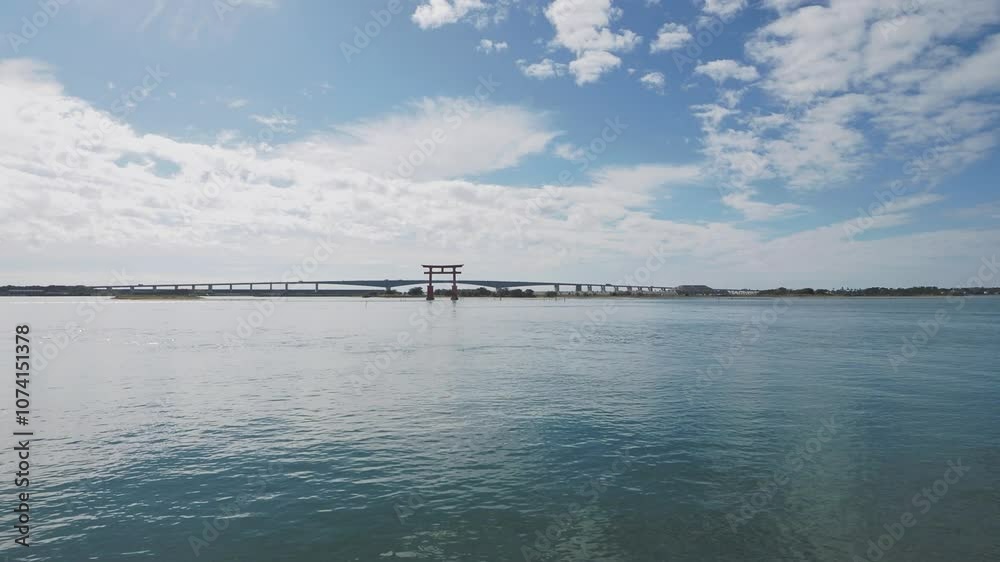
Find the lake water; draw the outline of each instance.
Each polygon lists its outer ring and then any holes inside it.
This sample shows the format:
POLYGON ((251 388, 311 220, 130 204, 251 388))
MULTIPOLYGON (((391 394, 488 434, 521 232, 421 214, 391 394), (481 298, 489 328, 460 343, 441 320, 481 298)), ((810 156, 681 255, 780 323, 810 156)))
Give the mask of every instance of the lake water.
POLYGON ((1000 560, 1000 298, 974 297, 965 299, 669 299, 465 300, 295 299, 271 304, 262 299, 213 299, 185 302, 135 302, 68 298, 0 300, 4 329, 30 323, 34 372, 31 379, 31 549, 14 545, 14 391, 2 405, 7 422, 2 553, 11 560, 226 560, 230 561, 551 560, 655 561, 676 560, 1000 560))

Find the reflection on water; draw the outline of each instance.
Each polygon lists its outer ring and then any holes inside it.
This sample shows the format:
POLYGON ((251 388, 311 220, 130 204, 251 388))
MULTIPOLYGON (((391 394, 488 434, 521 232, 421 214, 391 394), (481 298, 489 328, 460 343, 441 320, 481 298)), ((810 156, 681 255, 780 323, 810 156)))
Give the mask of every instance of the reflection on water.
POLYGON ((73 299, 0 300, 3 318, 31 325, 37 341, 60 349, 33 378, 33 534, 29 556, 3 541, 4 554, 26 560, 393 560, 842 560, 861 559, 903 513, 912 510, 916 522, 884 552, 885 559, 998 560, 1000 413, 1000 299, 974 298, 903 364, 893 369, 888 357, 946 302, 942 299, 796 299, 772 316, 775 300, 761 299, 458 301, 305 299, 279 303, 271 314, 260 313, 261 300, 222 299, 186 302, 111 302, 89 321, 73 299), (971 468, 923 513, 913 497, 937 481, 957 459, 971 468))

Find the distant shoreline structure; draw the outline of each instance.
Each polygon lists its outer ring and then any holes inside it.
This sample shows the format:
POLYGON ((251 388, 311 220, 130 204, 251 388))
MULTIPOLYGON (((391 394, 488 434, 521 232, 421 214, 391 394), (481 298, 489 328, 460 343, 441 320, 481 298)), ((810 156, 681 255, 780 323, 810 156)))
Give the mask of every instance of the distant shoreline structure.
MULTIPOLYGON (((739 290, 715 289, 702 285, 694 286, 678 286, 674 292, 648 291, 637 288, 631 291, 539 291, 517 288, 512 289, 502 288, 492 291, 485 288, 459 290, 459 296, 467 298, 482 297, 505 298, 619 298, 623 297, 662 298, 730 298, 787 297, 923 297, 990 295, 1000 295, 1000 287, 966 288, 944 288, 933 286, 920 286, 905 288, 872 287, 861 289, 815 289, 811 288, 789 289, 784 287, 760 290, 743 289, 739 290)), ((406 292, 393 290, 375 291, 368 289, 221 289, 184 288, 173 285, 163 288, 138 285, 141 289, 106 289, 80 285, 30 285, 22 286, 0 286, 0 297, 51 296, 101 296, 127 300, 171 300, 195 300, 204 297, 305 297, 425 298, 421 287, 415 287, 406 292)))

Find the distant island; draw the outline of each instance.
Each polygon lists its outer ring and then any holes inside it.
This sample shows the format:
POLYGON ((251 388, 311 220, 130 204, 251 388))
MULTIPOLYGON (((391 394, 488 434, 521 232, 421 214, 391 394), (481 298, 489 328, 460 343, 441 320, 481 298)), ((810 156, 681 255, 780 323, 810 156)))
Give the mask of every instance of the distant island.
POLYGON ((173 295, 156 293, 158 294, 118 294, 113 296, 112 298, 118 300, 198 300, 203 298, 203 296, 194 294, 179 294, 173 295))
MULTIPOLYGON (((920 286, 905 288, 878 287, 826 289, 803 288, 791 289, 783 287, 759 290, 749 289, 716 289, 703 285, 679 285, 671 292, 645 291, 634 286, 632 291, 544 292, 521 288, 492 290, 483 287, 459 290, 459 298, 489 297, 498 298, 614 297, 678 298, 691 297, 739 298, 760 297, 916 297, 959 295, 1000 295, 1000 287, 972 288, 965 287, 947 288, 932 286, 920 286)), ((116 299, 196 299, 207 296, 280 296, 313 297, 347 296, 373 298, 424 298, 423 287, 414 287, 406 291, 374 291, 370 289, 277 290, 233 291, 219 290, 163 289, 155 291, 131 292, 121 289, 110 293, 116 299)), ((108 296, 110 292, 81 285, 38 285, 22 286, 0 286, 0 296, 108 296)), ((434 291, 440 298, 450 294, 450 289, 443 287, 434 291)))

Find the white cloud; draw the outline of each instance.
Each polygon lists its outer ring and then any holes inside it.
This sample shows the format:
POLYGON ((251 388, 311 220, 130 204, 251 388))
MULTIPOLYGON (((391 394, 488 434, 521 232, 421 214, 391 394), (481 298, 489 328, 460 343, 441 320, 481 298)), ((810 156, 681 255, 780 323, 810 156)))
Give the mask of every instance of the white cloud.
POLYGON ((659 30, 656 39, 650 44, 650 52, 654 53, 672 50, 680 48, 693 39, 692 35, 685 25, 674 23, 665 23, 659 30))
POLYGON ((765 84, 777 97, 805 104, 816 96, 833 94, 847 90, 885 72, 896 71, 919 62, 922 55, 948 40, 966 38, 989 26, 1000 22, 1000 4, 992 0, 972 0, 956 3, 945 0, 926 0, 904 9, 876 0, 833 0, 829 6, 811 5, 781 14, 779 18, 757 31, 747 46, 748 53, 755 61, 773 67, 765 84))
POLYGON ((576 82, 581 85, 597 81, 601 75, 620 65, 621 61, 613 52, 630 52, 642 41, 641 37, 629 30, 615 31, 611 30, 611 24, 616 15, 620 15, 620 11, 612 8, 611 0, 555 0, 545 9, 545 15, 557 32, 551 44, 571 50, 577 58, 569 65, 570 70, 576 77, 576 82))
POLYGON ((286 132, 294 131, 294 127, 298 122, 295 117, 284 112, 276 112, 268 116, 259 115, 255 114, 250 116, 250 119, 267 127, 275 131, 286 132))
POLYGON ((546 79, 564 75, 567 69, 567 65, 562 63, 558 63, 550 59, 546 58, 536 63, 529 64, 523 59, 519 59, 516 64, 524 75, 531 78, 542 79, 546 79))
POLYGON ((620 65, 621 59, 607 51, 585 51, 575 60, 569 63, 570 72, 574 74, 576 78, 575 82, 579 85, 595 82, 604 74, 620 65))
POLYGON ((1000 66, 1000 34, 977 39, 977 34, 1000 22, 1000 4, 992 0, 971 0, 959 3, 937 0, 901 5, 869 0, 833 0, 827 5, 799 6, 800 2, 772 1, 767 5, 778 10, 778 18, 755 32, 745 49, 764 74, 759 86, 787 107, 779 112, 794 120, 799 112, 816 118, 818 107, 834 108, 838 100, 865 100, 864 106, 842 119, 829 115, 825 126, 812 122, 783 131, 798 136, 775 146, 775 155, 791 156, 782 167, 785 173, 800 173, 795 185, 812 184, 822 174, 833 184, 853 176, 852 171, 881 154, 902 161, 908 183, 935 182, 989 155, 996 143, 995 123, 1000 115, 1000 103, 990 97, 1000 90, 995 70, 1000 66), (800 166, 803 155, 820 148, 823 158, 807 157, 814 165, 800 166), (865 116, 876 130, 866 130, 865 116), (826 133, 835 135, 823 142, 826 133))
MULTIPOLYGON (((573 156, 577 147, 554 148, 546 116, 522 107, 485 103, 453 129, 444 114, 459 101, 454 98, 430 98, 296 142, 229 135, 216 141, 195 142, 131 128, 124 115, 108 113, 65 91, 49 69, 30 60, 0 61, 0 122, 7 125, 0 141, 0 234, 10 243, 0 246, 0 270, 10 282, 102 283, 121 268, 145 281, 212 281, 279 276, 293 258, 310 254, 321 237, 336 245, 336 260, 320 266, 314 277, 393 275, 389 264, 417 264, 422 260, 464 260, 481 277, 537 277, 613 281, 645 260, 651 248, 660 248, 670 263, 653 284, 700 283, 723 287, 768 286, 908 285, 917 282, 953 285, 972 274, 956 268, 963 259, 973 268, 1000 246, 1000 229, 948 229, 901 235, 893 228, 917 219, 909 213, 935 201, 934 195, 896 201, 878 222, 878 239, 846 241, 843 221, 787 235, 752 230, 745 224, 708 221, 692 223, 659 218, 663 208, 652 206, 677 190, 709 182, 701 166, 659 163, 598 169, 565 185, 506 185, 469 179, 550 151, 573 156), (416 175, 392 178, 397 154, 413 153, 441 126, 446 134, 416 175), (571 264, 553 264, 553 248, 571 247, 571 264), (244 226, 256 229, 249 242, 244 226)), ((750 128, 751 115, 725 106, 700 107, 710 150, 734 163, 758 154, 768 159, 772 140, 818 137, 809 127, 833 127, 834 142, 851 141, 833 125, 850 125, 855 114, 871 111, 872 97, 849 93, 797 110, 764 114, 766 131, 750 128)), ((723 202, 750 220, 767 220, 807 210, 754 200, 754 189, 734 190, 723 202)), ((982 109, 971 106, 955 113, 954 120, 969 120, 982 109)), ((770 162, 762 169, 776 178, 783 169, 770 162)))
POLYGON ((988 37, 972 55, 949 67, 939 74, 929 78, 923 85, 922 92, 928 98, 922 101, 947 106, 953 100, 1000 92, 1000 78, 997 73, 1000 68, 1000 33, 988 37))
POLYGON ((502 52, 508 48, 508 44, 504 41, 495 41, 485 38, 480 40, 479 44, 476 48, 477 51, 489 54, 496 52, 502 52))
POLYGON ((417 6, 411 18, 421 29, 430 29, 457 22, 472 12, 485 9, 486 5, 480 0, 428 0, 423 4, 417 6))
MULTIPOLYGON (((246 0, 229 2, 224 0, 207 2, 168 0, 150 0, 139 2, 123 2, 111 0, 76 3, 84 13, 87 20, 98 20, 103 24, 115 26, 128 33, 158 34, 172 41, 187 44, 198 43, 201 39, 219 37, 231 34, 245 18, 254 14, 256 10, 281 8, 279 0, 246 0)), ((69 2, 60 2, 63 6, 69 2)))
POLYGON ((249 100, 242 98, 228 98, 230 99, 216 98, 221 102, 225 104, 228 108, 233 109, 237 109, 245 107, 249 104, 249 100))
POLYGON ((714 15, 726 19, 732 17, 745 8, 747 4, 747 0, 704 0, 704 4, 702 9, 705 13, 714 15))
POLYGON ((664 74, 660 72, 650 72, 643 75, 639 80, 642 85, 651 90, 661 95, 664 93, 666 82, 664 74))
POLYGON ((771 204, 751 200, 752 191, 742 191, 725 194, 721 199, 724 204, 742 213, 747 220, 754 221, 766 221, 803 214, 809 210, 801 205, 791 203, 771 204))
POLYGON ((797 8, 803 4, 807 3, 810 0, 763 0, 760 4, 762 7, 766 7, 781 12, 785 12, 797 8))
POLYGON ((419 100, 394 113, 338 126, 333 133, 317 135, 278 149, 278 153, 320 165, 329 165, 419 180, 446 179, 473 176, 513 166, 526 156, 542 152, 557 133, 548 128, 545 116, 514 106, 493 104, 472 98, 452 98, 438 97, 419 100))
POLYGON ((553 154, 558 157, 563 159, 572 161, 582 159, 585 155, 585 150, 570 143, 558 143, 553 148, 553 154))
POLYGON ((869 98, 852 94, 829 99, 808 110, 791 115, 779 114, 743 116, 740 111, 717 105, 695 106, 695 114, 703 121, 704 141, 703 151, 716 173, 737 188, 743 189, 755 182, 779 177, 788 188, 799 190, 812 190, 836 187, 857 176, 864 166, 863 158, 867 144, 864 135, 851 126, 852 121, 871 107, 869 98))
MULTIPOLYGON (((655 164, 598 170, 569 186, 507 186, 453 178, 515 165, 521 157, 544 150, 554 134, 544 128, 544 117, 518 107, 484 104, 453 127, 446 114, 459 100, 428 98, 394 113, 337 127, 337 132, 287 144, 231 136, 211 144, 182 141, 153 133, 140 134, 118 118, 66 94, 45 67, 24 61, 0 63, 0 120, 12 124, 11 133, 0 138, 0 216, 0 233, 13 243, 0 250, 3 264, 16 247, 20 272, 11 281, 38 272, 28 247, 52 265, 62 254, 87 263, 91 270, 46 271, 47 282, 102 282, 111 271, 123 268, 151 280, 204 275, 206 262, 210 277, 240 274, 279 274, 292 255, 307 255, 321 236, 337 245, 336 271, 351 267, 362 275, 374 255, 379 263, 411 263, 417 254, 431 260, 477 255, 476 270, 486 275, 511 272, 509 264, 518 263, 517 273, 553 273, 553 247, 574 247, 580 252, 574 259, 632 256, 643 260, 650 244, 669 239, 668 255, 715 254, 755 236, 720 224, 693 225, 650 218, 647 206, 671 187, 697 183, 701 172, 697 166, 655 164), (404 177, 394 173, 395 155, 411 153, 423 146, 429 154, 419 173, 404 177), (446 136, 435 148, 426 145, 438 127, 446 136), (439 233, 454 234, 445 245, 432 242, 439 233), (253 243, 248 243, 243 225, 253 225, 253 243), (172 164, 168 175, 156 170, 159 162, 172 164), (528 223, 513 220, 531 216, 528 223)), ((329 266, 322 267, 317 277, 334 275, 329 266)))
POLYGON ((695 73, 702 74, 710 78, 719 84, 731 79, 739 81, 747 82, 755 80, 759 78, 759 74, 753 66, 743 65, 734 60, 728 59, 716 60, 699 65, 694 69, 695 73))

